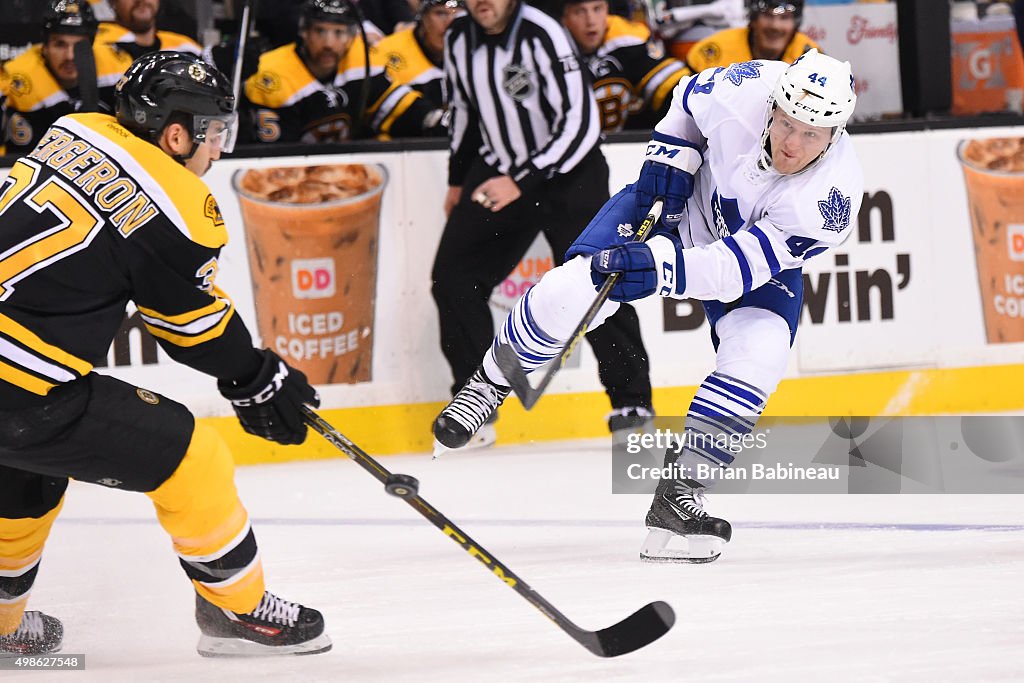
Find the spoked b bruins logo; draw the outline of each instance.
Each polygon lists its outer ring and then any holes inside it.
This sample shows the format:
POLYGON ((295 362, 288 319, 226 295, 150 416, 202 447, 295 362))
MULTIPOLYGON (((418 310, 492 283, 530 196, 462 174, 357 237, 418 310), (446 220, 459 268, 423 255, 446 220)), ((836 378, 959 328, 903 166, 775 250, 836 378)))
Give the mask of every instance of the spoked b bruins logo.
POLYGON ((406 66, 406 62, 403 56, 397 52, 390 52, 386 57, 386 68, 391 72, 398 72, 403 70, 406 66))
POLYGON ((160 401, 159 397, 152 392, 142 388, 137 388, 136 391, 137 396, 143 401, 151 405, 157 405, 160 401))
POLYGON ((10 76, 9 85, 10 90, 21 96, 25 96, 32 92, 32 84, 30 79, 27 75, 15 73, 10 76))
POLYGON ((222 214, 218 204, 211 194, 206 197, 204 204, 204 216, 210 219, 216 227, 223 226, 224 222, 222 214))
POLYGON ((263 71, 257 75, 253 82, 256 88, 266 93, 271 93, 278 90, 282 87, 282 83, 281 79, 278 75, 271 72, 263 71))

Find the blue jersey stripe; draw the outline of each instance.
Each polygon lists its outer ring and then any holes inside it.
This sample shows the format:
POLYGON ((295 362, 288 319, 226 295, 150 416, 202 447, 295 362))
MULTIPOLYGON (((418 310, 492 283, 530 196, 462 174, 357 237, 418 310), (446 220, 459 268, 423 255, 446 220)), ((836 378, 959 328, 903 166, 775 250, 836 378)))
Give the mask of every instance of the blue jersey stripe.
POLYGON ((655 130, 651 135, 651 140, 694 149, 700 152, 701 150, 699 146, 685 139, 672 136, 655 130))
POLYGON ((743 292, 746 293, 750 291, 752 286, 752 276, 749 263, 733 236, 728 236, 722 240, 732 252, 738 263, 741 272, 743 292))
POLYGON ((692 117, 692 113, 688 105, 688 98, 696 83, 697 79, 697 75, 695 75, 689 82, 684 91, 682 99, 682 105, 685 112, 692 117))
POLYGON ((757 238, 772 275, 774 275, 781 271, 781 266, 775 254, 770 241, 761 228, 754 224, 748 231, 757 238))

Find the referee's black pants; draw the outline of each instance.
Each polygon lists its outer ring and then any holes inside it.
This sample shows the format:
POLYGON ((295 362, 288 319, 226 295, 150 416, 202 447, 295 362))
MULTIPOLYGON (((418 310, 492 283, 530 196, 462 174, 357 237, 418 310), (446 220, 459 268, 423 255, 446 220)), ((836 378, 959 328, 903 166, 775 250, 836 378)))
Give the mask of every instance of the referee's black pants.
MULTIPOLYGON (((449 216, 438 248, 432 272, 432 291, 439 313, 442 350, 454 374, 453 395, 470 378, 493 341, 494 327, 488 301, 493 289, 511 272, 541 230, 551 247, 556 265, 560 265, 569 246, 608 199, 608 165, 597 147, 572 171, 560 175, 527 192, 500 212, 494 213, 471 200, 472 192, 482 181, 500 174, 478 158, 468 171, 460 200, 449 216)), ((598 361, 599 375, 613 408, 635 406, 648 408, 652 407, 648 357, 641 338, 638 318, 634 308, 625 304, 601 326, 586 335, 598 361)))

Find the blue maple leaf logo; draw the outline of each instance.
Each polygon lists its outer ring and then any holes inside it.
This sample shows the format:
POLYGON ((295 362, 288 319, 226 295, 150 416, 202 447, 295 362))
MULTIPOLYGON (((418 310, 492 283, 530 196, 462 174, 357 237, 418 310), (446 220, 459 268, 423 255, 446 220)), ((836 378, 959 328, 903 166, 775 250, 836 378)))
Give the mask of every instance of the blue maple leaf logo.
POLYGON ((758 61, 750 61, 732 64, 725 73, 723 77, 737 86, 741 85, 744 79, 751 78, 760 78, 759 68, 763 66, 762 62, 758 61))
POLYGON ((849 227, 851 215, 852 202, 850 197, 844 197, 837 188, 833 187, 830 191, 827 200, 818 200, 818 207, 825 220, 823 229, 832 231, 841 232, 849 227))

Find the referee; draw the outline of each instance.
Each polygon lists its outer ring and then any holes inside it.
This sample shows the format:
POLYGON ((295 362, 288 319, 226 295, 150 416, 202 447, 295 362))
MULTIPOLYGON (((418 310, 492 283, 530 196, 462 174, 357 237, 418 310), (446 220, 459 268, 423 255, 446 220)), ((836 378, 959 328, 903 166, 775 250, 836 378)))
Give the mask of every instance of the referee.
MULTIPOLYGON (((591 86, 566 33, 557 20, 519 0, 465 0, 469 15, 455 19, 446 35, 445 72, 452 116, 449 185, 444 205, 448 218, 433 265, 432 291, 439 313, 442 350, 454 375, 453 394, 471 378, 495 335, 488 300, 492 291, 515 266, 542 230, 559 265, 566 250, 608 198, 609 169, 599 148, 600 122, 591 86)), ((641 339, 637 315, 631 306, 621 306, 617 313, 587 337, 598 360, 600 377, 614 409, 608 421, 611 431, 638 426, 652 415, 648 358, 641 339)), ((488 445, 494 434, 492 429, 482 440, 471 445, 488 445)))

